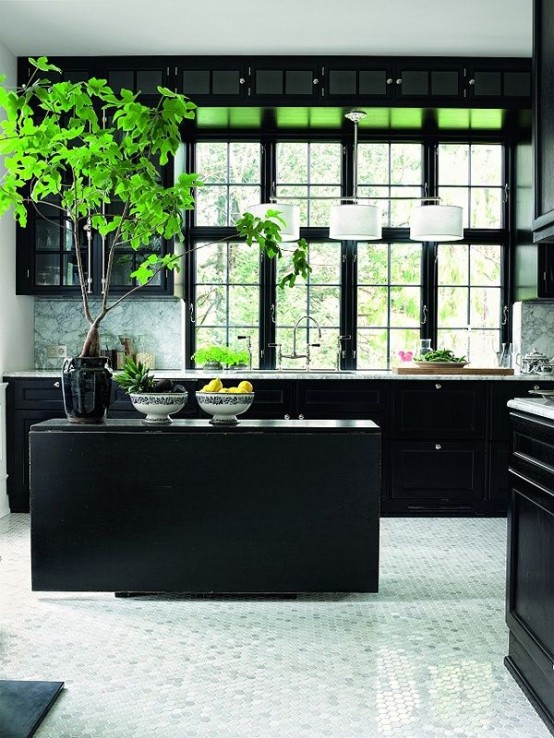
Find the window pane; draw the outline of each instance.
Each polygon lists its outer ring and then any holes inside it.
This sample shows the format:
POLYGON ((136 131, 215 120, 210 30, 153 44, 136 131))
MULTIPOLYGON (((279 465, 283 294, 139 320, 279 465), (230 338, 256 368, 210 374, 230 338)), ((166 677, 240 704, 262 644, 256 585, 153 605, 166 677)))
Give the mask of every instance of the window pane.
POLYGON ((442 285, 468 285, 469 256, 468 246, 464 244, 439 244, 437 252, 438 256, 438 282, 442 285))
POLYGON ((198 243, 195 248, 196 260, 196 277, 197 283, 221 283, 227 281, 227 249, 226 244, 222 243, 218 244, 208 244, 198 243))
POLYGON ((397 328, 393 328, 390 332, 390 351, 391 363, 400 365, 401 361, 399 355, 399 351, 410 351, 417 355, 420 343, 420 334, 419 329, 397 328))
POLYGON ((476 285, 493 285, 500 286, 501 282, 501 267, 502 253, 500 245, 471 245, 471 284, 476 285))
POLYGON ((501 309, 500 288, 471 288, 470 295, 470 303, 471 307, 470 314, 470 323, 473 328, 495 328, 499 326, 501 309))
POLYGON ((196 224, 200 226, 223 226, 227 225, 228 219, 228 192, 227 187, 221 186, 207 186, 199 189, 196 194, 196 201, 195 212, 196 224))
POLYGON ((280 183, 284 182, 289 183, 304 184, 308 183, 308 143, 299 143, 279 142, 277 145, 277 182, 280 183))
POLYGON ((390 325, 406 327, 413 326, 419 326, 420 318, 421 291, 419 287, 404 287, 391 287, 390 292, 390 325))
POLYGON ((230 211, 229 216, 229 224, 233 225, 241 215, 249 210, 250 206, 261 203, 261 192, 259 187, 245 186, 231 186, 229 189, 229 207, 230 211))
POLYGON ((437 332, 437 349, 448 349, 454 352, 455 355, 459 357, 468 357, 468 333, 467 329, 463 330, 445 330, 439 329, 437 332))
POLYGON ((438 287, 438 310, 439 320, 438 322, 440 327, 460 327, 467 326, 468 322, 468 301, 469 291, 467 288, 455 287, 438 287))
POLYGON ((251 246, 242 243, 229 245, 229 283, 256 284, 259 278, 259 248, 255 243, 251 246))
POLYGON ((422 248, 421 244, 415 243, 407 244, 395 244, 391 245, 390 260, 391 258, 391 274, 390 278, 391 284, 421 284, 421 260, 422 248))
POLYGON ((217 326, 227 326, 227 294, 226 287, 222 285, 198 285, 196 291, 196 322, 198 326, 204 325, 217 326))
POLYGON ((359 329, 357 333, 357 360, 358 368, 367 369, 383 369, 387 368, 387 330, 369 330, 359 329))
POLYGON ((386 284, 388 281, 388 245, 381 243, 358 243, 358 284, 386 284))
POLYGON ((358 145, 358 182, 362 184, 389 183, 389 144, 385 143, 364 143, 358 145))
POLYGON ((332 243, 316 243, 310 244, 309 250, 310 264, 312 271, 310 275, 310 284, 340 284, 341 276, 340 245, 335 242, 332 243))
POLYGON ((277 303, 277 322, 278 326, 293 326, 300 317, 308 313, 308 305, 307 288, 301 283, 297 283, 292 289, 288 287, 279 288, 276 295, 277 303))
POLYGON ((227 142, 199 142, 196 146, 196 170, 204 183, 223 183, 227 181, 227 169, 228 163, 227 142))
POLYGON ((463 211, 463 228, 469 228, 469 188, 457 187, 441 187, 439 191, 439 195, 442 199, 441 205, 453 205, 462 207, 463 211))
POLYGON ((339 326, 340 320, 340 290, 339 286, 333 287, 310 286, 309 291, 309 314, 319 322, 320 326, 339 326))
POLYGON ((260 170, 260 144, 256 143, 231 142, 229 145, 229 183, 256 184, 260 182, 261 175, 260 170))
POLYGON ((341 176, 341 149, 340 144, 316 143, 310 144, 310 182, 313 184, 330 184, 340 182, 341 176))
POLYGON ((230 286, 228 294, 229 296, 229 326, 255 326, 259 324, 259 290, 257 286, 253 287, 245 286, 230 286))
POLYGON ((376 326, 383 327, 388 325, 388 307, 387 303, 388 297, 388 287, 359 287, 358 292, 358 326, 363 327, 376 326))
POLYGON ((402 143, 393 143, 391 146, 391 184, 416 185, 420 184, 421 180, 422 162, 422 148, 420 144, 402 143))
POLYGON ((475 228, 498 228, 502 227, 502 201, 503 191, 500 189, 482 188, 472 188, 471 193, 471 210, 470 227, 475 228))
MULTIPOLYGON (((313 227, 328 227, 330 218, 330 207, 340 204, 338 199, 336 200, 310 200, 308 203, 309 212, 308 213, 308 221, 300 223, 313 227)), ((340 187, 311 186, 309 189, 310 196, 319 197, 323 196, 328 197, 332 196, 339 198, 341 193, 340 187)))
POLYGON ((467 144, 440 144, 438 149, 439 161, 439 186, 450 185, 465 185, 469 183, 469 148, 467 144))
POLYGON ((503 149, 500 144, 475 144, 471 146, 471 185, 477 185, 502 186, 503 182, 503 165, 502 161, 503 149))
MULTIPOLYGON (((392 227, 408 227, 410 223, 410 217, 414 207, 419 207, 419 202, 412 200, 391 200, 390 205, 390 220, 389 225, 392 227)), ((421 187, 412 188, 408 187, 392 187, 390 191, 391 197, 413 197, 417 198, 421 196, 421 187)))
POLYGON ((197 349, 213 345, 223 346, 226 345, 226 333, 225 329, 209 327, 203 327, 201 326, 196 328, 196 343, 197 349))

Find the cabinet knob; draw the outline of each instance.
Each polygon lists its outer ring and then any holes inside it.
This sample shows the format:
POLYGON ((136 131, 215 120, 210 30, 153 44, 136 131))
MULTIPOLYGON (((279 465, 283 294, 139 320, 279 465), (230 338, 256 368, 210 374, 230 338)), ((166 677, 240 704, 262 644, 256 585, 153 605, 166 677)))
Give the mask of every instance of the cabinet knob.
POLYGON ((246 81, 245 78, 241 77, 239 80, 239 84, 242 85, 244 85, 246 81))
POLYGON ((399 78, 395 80, 397 85, 401 85, 402 84, 402 80, 403 79, 399 78))
POLYGON ((475 84, 475 79, 470 79, 468 83, 469 85, 474 86, 475 84))
POLYGON ((394 81, 392 78, 387 78, 386 80, 386 84, 388 85, 392 85, 394 81))
POLYGON ((437 443, 435 445, 435 449, 437 450, 441 450, 442 448, 441 444, 437 443))
POLYGON ((435 388, 438 390, 440 390, 442 387, 443 386, 439 383, 435 383, 435 388))
POLYGON ((286 420, 290 420, 290 413, 289 415, 288 413, 284 415, 284 419, 286 420))
POLYGON ((55 388, 59 388, 60 387, 60 383, 61 382, 57 381, 53 383, 53 385, 55 388))
POLYGON ((532 386, 534 390, 538 390, 540 389, 540 385, 536 384, 532 386))
POLYGON ((304 415, 303 414, 299 414, 298 419, 302 420, 304 419, 304 415))
POLYGON ((314 78, 313 81, 313 85, 317 85, 319 84, 319 80, 318 78, 314 78))

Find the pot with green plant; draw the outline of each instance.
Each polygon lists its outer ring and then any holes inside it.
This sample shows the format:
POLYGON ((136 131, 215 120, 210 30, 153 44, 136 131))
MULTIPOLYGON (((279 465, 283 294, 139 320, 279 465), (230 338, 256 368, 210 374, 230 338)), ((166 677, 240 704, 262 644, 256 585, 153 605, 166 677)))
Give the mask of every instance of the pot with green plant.
POLYGON ((234 350, 229 347, 212 345, 200 348, 190 357, 195 361, 195 365, 202 368, 207 371, 213 371, 220 370, 224 368, 236 368, 248 366, 249 358, 249 354, 247 350, 234 350))
MULTIPOLYGON (((45 218, 40 206, 57 209, 71 251, 66 254, 75 260, 87 333, 80 355, 65 363, 62 374, 66 413, 71 422, 103 422, 109 400, 111 379, 108 359, 100 356, 99 326, 108 314, 166 270, 178 269, 183 254, 158 254, 154 248, 130 274, 135 284, 125 293, 111 300, 110 288, 119 248, 125 246, 137 251, 150 248, 161 239, 182 241, 185 211, 194 209, 194 189, 202 184, 196 173, 183 173, 169 186, 163 183, 159 171, 172 160, 182 143, 181 124, 195 116, 195 105, 184 96, 160 85, 158 105, 149 107, 138 102, 138 94, 125 89, 116 94, 104 80, 95 78, 80 82, 53 82, 48 77, 62 71, 42 57, 28 60, 35 71, 27 83, 17 90, 4 86, 0 76, 0 111, 5 115, 0 124, 0 152, 6 169, 0 179, 0 217, 11 209, 19 226, 26 227, 29 207, 45 218), (91 254, 92 246, 99 243, 103 251, 100 260, 105 266, 102 276, 103 290, 98 309, 91 302, 83 241, 91 254)), ((264 218, 245 213, 235 222, 236 236, 271 258, 283 256, 280 245, 283 220, 277 210, 268 210, 264 218)), ((308 276, 307 244, 302 238, 289 256, 291 268, 281 282, 292 287, 297 276, 308 276)))
POLYGON ((133 405, 136 410, 146 415, 143 422, 147 424, 163 425, 171 422, 170 415, 181 411, 187 403, 188 394, 184 387, 167 379, 157 381, 151 373, 149 368, 140 362, 136 362, 130 358, 126 358, 121 371, 115 374, 115 380, 128 394, 133 405))

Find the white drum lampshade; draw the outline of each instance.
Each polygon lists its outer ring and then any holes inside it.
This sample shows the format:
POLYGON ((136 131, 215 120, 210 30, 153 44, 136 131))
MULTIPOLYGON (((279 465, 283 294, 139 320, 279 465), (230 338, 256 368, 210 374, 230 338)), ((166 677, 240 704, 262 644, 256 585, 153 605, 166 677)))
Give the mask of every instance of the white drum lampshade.
POLYGON ((329 234, 331 239, 360 241, 381 239, 382 233, 382 224, 381 211, 379 207, 372 205, 347 204, 335 206, 330 209, 330 229, 329 234))
POLYGON ((457 206, 443 205, 424 205, 412 211, 410 222, 410 239, 417 241, 442 242, 456 241, 463 239, 463 208, 457 206))
POLYGON ((285 221, 286 225, 284 225, 279 221, 275 221, 281 226, 281 237, 283 242, 298 241, 299 237, 300 220, 299 209, 297 205, 276 202, 274 203, 265 203, 249 206, 246 210, 255 216, 265 219, 268 210, 279 211, 279 217, 285 221))

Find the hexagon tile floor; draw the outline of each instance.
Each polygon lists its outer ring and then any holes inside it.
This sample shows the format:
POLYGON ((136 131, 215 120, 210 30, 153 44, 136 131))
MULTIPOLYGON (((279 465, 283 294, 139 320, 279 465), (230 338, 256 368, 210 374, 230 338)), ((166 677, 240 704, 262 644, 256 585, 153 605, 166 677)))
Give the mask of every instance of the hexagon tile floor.
POLYGON ((66 688, 35 735, 39 738, 447 738, 548 738, 550 734, 502 664, 507 651, 507 632, 504 621, 506 521, 501 519, 383 519, 382 524, 381 586, 379 594, 302 596, 297 599, 150 597, 119 599, 110 594, 31 593, 30 588, 28 515, 11 515, 0 520, 1 679, 64 680, 66 688))

